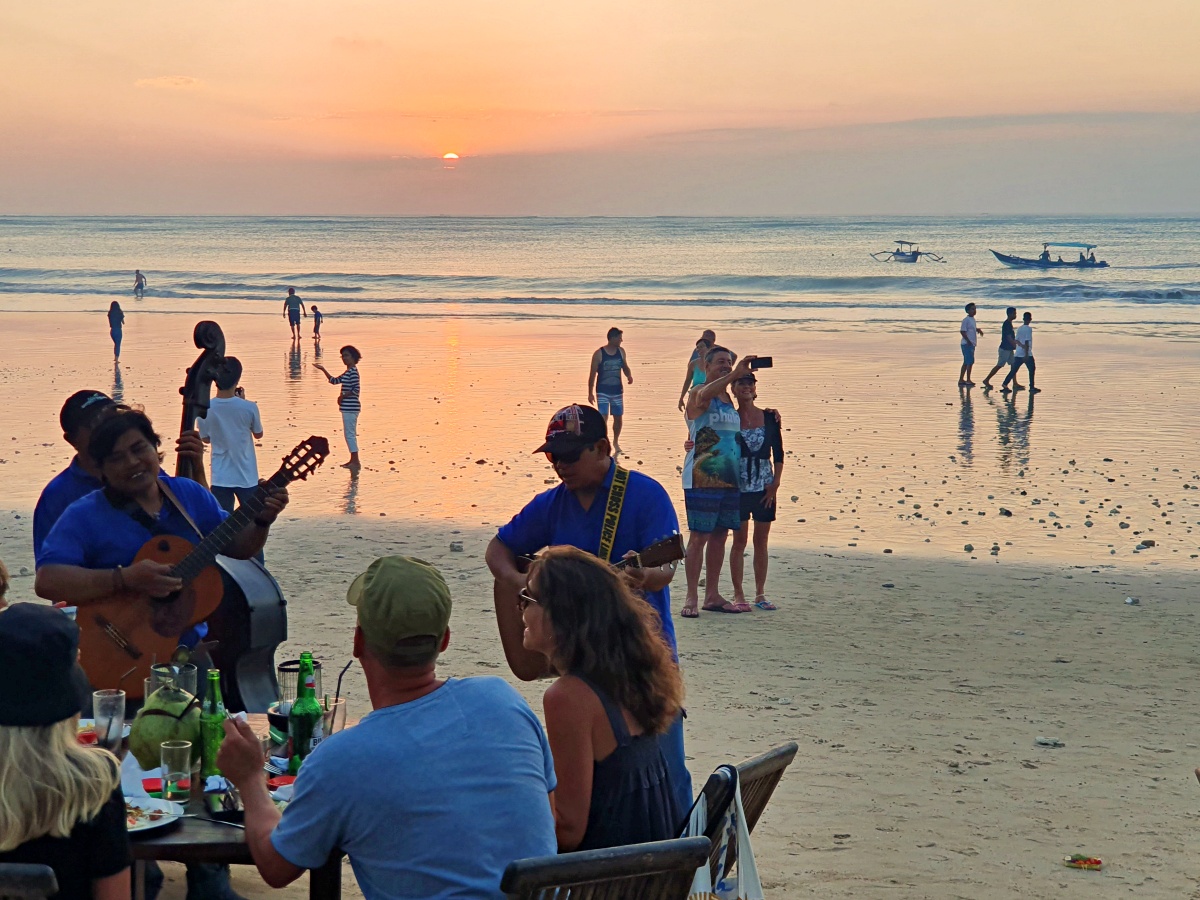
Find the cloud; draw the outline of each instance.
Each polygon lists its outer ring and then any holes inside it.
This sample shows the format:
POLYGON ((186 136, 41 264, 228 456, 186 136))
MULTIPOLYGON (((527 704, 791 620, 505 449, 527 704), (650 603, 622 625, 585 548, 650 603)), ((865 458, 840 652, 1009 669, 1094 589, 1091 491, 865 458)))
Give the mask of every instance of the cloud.
POLYGON ((150 78, 140 79, 135 82, 135 86, 139 88, 170 90, 193 90, 202 86, 203 82, 198 78, 182 75, 167 75, 150 78))

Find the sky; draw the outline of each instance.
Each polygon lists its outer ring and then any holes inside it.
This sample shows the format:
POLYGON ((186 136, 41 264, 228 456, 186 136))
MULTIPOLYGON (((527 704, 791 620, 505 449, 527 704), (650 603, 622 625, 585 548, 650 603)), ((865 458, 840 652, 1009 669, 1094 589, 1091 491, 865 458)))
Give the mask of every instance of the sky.
POLYGON ((1200 212, 1200 3, 1195 0, 1060 0, 926 0, 922 3, 789 0, 573 0, 559 4, 526 0, 265 0, 187 4, 174 0, 0 5, 0 214, 793 215, 834 214, 1187 214, 1200 212))

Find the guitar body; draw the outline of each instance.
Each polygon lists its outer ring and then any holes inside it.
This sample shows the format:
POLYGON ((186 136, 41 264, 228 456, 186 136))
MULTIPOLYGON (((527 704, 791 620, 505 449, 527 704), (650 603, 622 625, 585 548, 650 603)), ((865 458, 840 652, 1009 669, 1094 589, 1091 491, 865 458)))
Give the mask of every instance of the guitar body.
MULTIPOLYGON (((123 689, 129 699, 142 699, 145 679, 149 677, 152 664, 169 661, 179 642, 179 638, 189 627, 205 620, 219 608, 223 594, 222 577, 214 566, 204 569, 177 594, 159 600, 129 590, 79 607, 77 617, 80 633, 80 662, 95 689, 123 689)), ((195 549, 195 545, 180 537, 164 535, 150 539, 138 552, 134 563, 147 559, 169 566, 177 565, 195 549)))

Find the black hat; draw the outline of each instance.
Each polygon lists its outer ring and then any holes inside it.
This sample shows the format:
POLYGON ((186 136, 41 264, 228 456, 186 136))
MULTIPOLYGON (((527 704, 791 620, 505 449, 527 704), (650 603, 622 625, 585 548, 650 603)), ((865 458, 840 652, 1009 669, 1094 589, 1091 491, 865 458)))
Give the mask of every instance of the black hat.
POLYGON ((547 429, 545 443, 533 452, 561 453, 589 447, 601 440, 607 438, 607 426, 604 418, 594 407, 578 404, 574 404, 559 410, 554 414, 547 429))
POLYGON ((16 604, 0 613, 0 660, 4 660, 4 672, 0 682, 0 726, 46 726, 69 718, 81 712, 82 701, 92 690, 77 661, 79 634, 78 626, 60 609, 27 602, 16 604))
POLYGON ((93 425, 100 413, 112 407, 116 403, 108 395, 96 390, 81 390, 70 396, 64 404, 60 412, 60 425, 65 435, 73 435, 78 428, 93 425))

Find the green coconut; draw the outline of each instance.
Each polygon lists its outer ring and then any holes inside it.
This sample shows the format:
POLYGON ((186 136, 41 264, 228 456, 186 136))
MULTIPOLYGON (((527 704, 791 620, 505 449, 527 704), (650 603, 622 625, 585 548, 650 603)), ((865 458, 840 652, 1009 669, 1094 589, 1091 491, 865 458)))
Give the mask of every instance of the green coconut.
POLYGON ((132 723, 129 738, 129 748, 142 769, 152 769, 161 765, 161 744, 167 741, 188 741, 192 743, 193 761, 198 757, 200 750, 200 709, 197 697, 169 683, 155 691, 148 697, 132 723))

